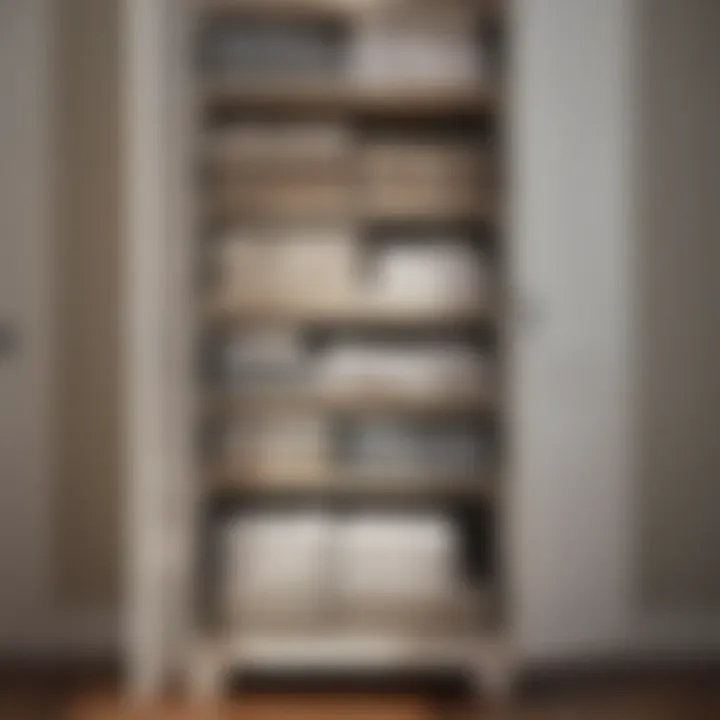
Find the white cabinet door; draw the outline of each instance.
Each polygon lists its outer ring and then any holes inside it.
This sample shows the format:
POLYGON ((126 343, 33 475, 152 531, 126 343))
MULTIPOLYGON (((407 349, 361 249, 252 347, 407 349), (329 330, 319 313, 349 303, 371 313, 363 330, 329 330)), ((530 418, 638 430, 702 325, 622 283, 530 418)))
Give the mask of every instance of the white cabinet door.
POLYGON ((522 310, 530 306, 531 327, 519 318, 513 345, 514 476, 510 507, 514 629, 521 656, 544 659, 612 650, 623 637, 627 598, 629 467, 628 331, 631 243, 629 212, 632 48, 633 0, 516 0, 515 7, 513 118, 512 272, 522 310))

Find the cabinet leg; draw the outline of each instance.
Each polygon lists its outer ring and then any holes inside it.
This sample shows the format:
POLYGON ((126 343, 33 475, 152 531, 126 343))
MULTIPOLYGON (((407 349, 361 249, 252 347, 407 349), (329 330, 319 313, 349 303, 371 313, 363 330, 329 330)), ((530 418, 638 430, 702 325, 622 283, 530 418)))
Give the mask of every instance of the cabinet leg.
POLYGON ((200 701, 212 701, 220 699, 224 695, 226 680, 226 666, 222 659, 217 652, 199 652, 199 654, 192 666, 189 681, 191 697, 200 701))
POLYGON ((504 653, 491 653, 477 660, 471 679, 474 698, 496 705, 505 705, 512 701, 514 685, 514 673, 511 661, 504 653))

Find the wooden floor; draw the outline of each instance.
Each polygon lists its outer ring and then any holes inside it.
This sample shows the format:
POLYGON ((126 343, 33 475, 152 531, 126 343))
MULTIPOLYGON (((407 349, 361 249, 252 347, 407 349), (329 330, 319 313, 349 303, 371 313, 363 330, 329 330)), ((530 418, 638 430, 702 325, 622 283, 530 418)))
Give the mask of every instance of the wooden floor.
POLYGON ((207 718, 222 720, 458 720, 473 718, 477 720, 720 720, 720 680, 685 678, 648 681, 619 681, 562 685, 550 690, 527 692, 504 707, 484 705, 471 708, 468 703, 449 698, 391 694, 251 693, 216 706, 191 704, 172 701, 153 707, 134 707, 110 687, 53 687, 21 685, 0 690, 0 719, 5 720, 165 720, 203 720, 207 718))
POLYGON ((80 720, 119 720, 124 717, 152 720, 185 720, 216 717, 227 720, 427 720, 475 718, 481 720, 716 720, 720 717, 720 698, 711 699, 690 695, 627 693, 613 697, 579 698, 519 704, 513 707, 501 708, 479 708, 473 711, 469 707, 455 706, 414 698, 385 698, 375 699, 363 697, 329 698, 323 699, 300 697, 279 699, 270 697, 254 698, 213 709, 209 708, 172 707, 131 711, 112 699, 83 701, 74 707, 68 718, 80 720))

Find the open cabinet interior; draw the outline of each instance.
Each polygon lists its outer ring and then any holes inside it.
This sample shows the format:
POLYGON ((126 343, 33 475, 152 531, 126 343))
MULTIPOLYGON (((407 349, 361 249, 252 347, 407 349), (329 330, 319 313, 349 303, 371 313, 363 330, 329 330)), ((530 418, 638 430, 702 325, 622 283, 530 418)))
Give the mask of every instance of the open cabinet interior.
POLYGON ((250 665, 346 668, 468 668, 481 674, 495 656, 503 618, 502 548, 503 376, 502 118, 499 98, 503 36, 502 2, 454 0, 195 0, 194 67, 197 96, 195 185, 198 213, 195 253, 197 415, 194 422, 200 486, 196 623, 212 657, 214 680, 250 665))

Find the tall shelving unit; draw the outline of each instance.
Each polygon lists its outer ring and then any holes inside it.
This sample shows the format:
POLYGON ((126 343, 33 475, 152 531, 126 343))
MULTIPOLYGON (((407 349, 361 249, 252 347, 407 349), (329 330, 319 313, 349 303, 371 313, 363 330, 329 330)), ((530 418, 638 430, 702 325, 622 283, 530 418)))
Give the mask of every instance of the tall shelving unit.
MULTIPOLYGON (((459 668, 499 687, 510 676, 507 649, 502 641, 503 589, 501 566, 503 407, 501 119, 498 64, 503 2, 384 0, 194 0, 197 107, 197 306, 195 419, 198 513, 195 631, 197 684, 218 689, 229 673, 249 667, 379 669, 459 668), (353 584, 349 565, 361 555, 371 568, 393 552, 389 525, 423 517, 452 534, 452 563, 445 569, 455 584, 437 608, 405 606, 399 601, 362 603, 362 579, 353 584), (378 28, 399 27, 424 12, 442 26, 446 14, 453 32, 472 33, 483 72, 459 83, 411 70, 412 80, 360 76, 355 65, 379 50, 358 40, 378 28), (300 513, 323 525, 316 535, 317 573, 310 610, 282 615, 268 594, 244 607, 243 580, 269 568, 253 569, 248 528, 269 515, 277 524, 300 513), (447 237, 461 258, 478 260, 480 287, 446 287, 426 268, 408 291, 383 294, 373 276, 397 247, 412 246, 427 261, 447 237), (417 432, 436 453, 414 463, 367 461, 371 424, 380 423, 373 436, 417 432), (410 353, 435 353, 448 368, 409 380, 410 353), (252 448, 277 422, 293 429, 276 430, 275 442, 289 441, 295 452, 252 448), (294 50, 312 70, 276 60, 273 41, 290 48, 302 36, 294 50), (322 246, 312 257, 284 263, 303 237, 322 246), (386 353, 395 353, 396 375, 367 370, 386 353), (352 553, 350 538, 363 536, 365 551, 352 553), (364 522, 390 539, 374 542, 364 522), (468 451, 467 433, 477 437, 478 451, 468 451), (272 353, 293 356, 274 367, 272 353), (398 422, 416 430, 397 431, 398 422)), ((396 559, 395 574, 412 574, 412 551, 396 559)), ((445 568, 448 558, 437 551, 433 557, 445 568)))

